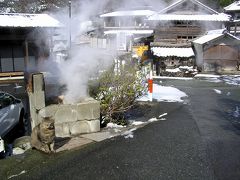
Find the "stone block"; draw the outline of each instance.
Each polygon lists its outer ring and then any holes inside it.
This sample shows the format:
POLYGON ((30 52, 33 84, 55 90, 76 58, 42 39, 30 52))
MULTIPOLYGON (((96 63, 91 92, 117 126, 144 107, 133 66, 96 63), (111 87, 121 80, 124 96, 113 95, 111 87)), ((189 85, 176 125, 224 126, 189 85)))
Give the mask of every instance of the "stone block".
POLYGON ((73 105, 60 105, 58 108, 58 109, 54 117, 55 121, 55 123, 59 123, 74 122, 78 120, 77 116, 77 112, 75 106, 73 105))
POLYGON ((39 116, 43 118, 49 117, 53 117, 53 119, 55 115, 59 108, 59 105, 49 105, 51 106, 47 106, 43 108, 39 111, 39 116))
POLYGON ((69 123, 68 125, 68 123, 64 123, 56 124, 55 122, 55 136, 58 137, 70 137, 69 123))
POLYGON ((100 121, 98 120, 86 121, 86 120, 84 121, 79 121, 72 123, 69 125, 70 133, 71 135, 75 135, 87 133, 91 133, 100 131, 100 121))
POLYGON ((98 101, 92 100, 91 101, 83 102, 84 103, 79 103, 77 104, 76 109, 78 113, 77 116, 78 114, 78 120, 86 120, 99 119, 100 117, 100 103, 98 101))

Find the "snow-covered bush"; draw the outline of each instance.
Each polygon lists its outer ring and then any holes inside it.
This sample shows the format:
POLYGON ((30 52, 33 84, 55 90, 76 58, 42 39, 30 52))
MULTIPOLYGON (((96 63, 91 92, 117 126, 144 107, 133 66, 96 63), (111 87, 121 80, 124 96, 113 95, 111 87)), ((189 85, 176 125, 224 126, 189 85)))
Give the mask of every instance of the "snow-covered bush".
POLYGON ((117 71, 114 67, 109 70, 102 73, 99 79, 99 85, 97 89, 95 88, 93 93, 96 99, 100 101, 101 107, 101 111, 102 121, 106 123, 113 122, 118 124, 125 125, 126 123, 125 116, 125 112, 131 108, 134 104, 136 99, 137 98, 145 93, 146 89, 145 75, 144 75, 139 71, 138 67, 134 64, 127 64, 121 65, 117 71))

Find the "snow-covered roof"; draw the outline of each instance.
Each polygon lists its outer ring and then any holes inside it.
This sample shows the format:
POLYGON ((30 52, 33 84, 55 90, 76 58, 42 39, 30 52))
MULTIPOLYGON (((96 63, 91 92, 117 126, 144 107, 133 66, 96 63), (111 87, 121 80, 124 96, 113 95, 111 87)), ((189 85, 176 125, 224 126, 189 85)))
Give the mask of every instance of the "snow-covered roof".
POLYGON ((147 10, 134 10, 130 11, 117 11, 113 12, 100 15, 100 17, 109 17, 124 16, 147 16, 151 15, 155 13, 155 11, 147 10))
POLYGON ((240 39, 227 32, 225 29, 221 29, 217 30, 213 30, 206 33, 208 34, 202 36, 192 42, 195 43, 200 44, 202 45, 213 40, 221 37, 227 34, 229 37, 233 37, 232 38, 240 41, 240 39))
POLYGON ((46 14, 32 14, 14 13, 2 13, 4 14, 0 14, 0 27, 60 27, 61 25, 61 23, 57 20, 50 16, 46 14))
POLYGON ((204 44, 212 40, 220 37, 224 35, 222 34, 208 34, 203 36, 202 36, 199 38, 193 41, 193 43, 202 44, 204 44))
POLYGON ((189 1, 202 7, 206 10, 207 10, 213 14, 218 14, 218 12, 207 6, 197 0, 179 0, 169 6, 158 12, 159 13, 161 14, 167 12, 169 10, 174 8, 180 4, 185 3, 183 2, 189 1))
POLYGON ((153 51, 154 55, 161 57, 175 56, 178 57, 189 57, 194 56, 194 52, 193 52, 192 48, 174 48, 158 47, 152 47, 151 50, 153 51))
POLYGON ((236 1, 231 4, 225 7, 224 8, 225 11, 240 11, 240 1, 236 1))
POLYGON ((168 21, 220 21, 225 22, 230 21, 231 16, 227 15, 223 13, 208 15, 188 15, 170 14, 160 14, 156 13, 148 17, 148 20, 168 21))
POLYGON ((136 34, 152 34, 153 32, 153 30, 107 30, 109 31, 104 31, 104 34, 107 34, 105 35, 110 34, 115 34, 124 33, 129 35, 136 34))

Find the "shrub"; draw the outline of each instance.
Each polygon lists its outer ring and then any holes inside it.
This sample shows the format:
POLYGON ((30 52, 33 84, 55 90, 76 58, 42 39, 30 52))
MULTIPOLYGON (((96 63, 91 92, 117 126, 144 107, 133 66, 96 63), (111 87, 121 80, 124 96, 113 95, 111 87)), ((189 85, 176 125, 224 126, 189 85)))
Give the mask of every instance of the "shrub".
POLYGON ((137 65, 131 63, 122 65, 122 64, 116 68, 116 66, 102 73, 99 79, 98 85, 97 89, 92 88, 91 93, 95 95, 95 99, 99 100, 101 105, 101 115, 103 123, 113 122, 118 124, 125 125, 126 123, 125 116, 125 112, 129 110, 135 103, 135 101, 138 97, 143 95, 146 90, 145 76, 138 69, 137 65))

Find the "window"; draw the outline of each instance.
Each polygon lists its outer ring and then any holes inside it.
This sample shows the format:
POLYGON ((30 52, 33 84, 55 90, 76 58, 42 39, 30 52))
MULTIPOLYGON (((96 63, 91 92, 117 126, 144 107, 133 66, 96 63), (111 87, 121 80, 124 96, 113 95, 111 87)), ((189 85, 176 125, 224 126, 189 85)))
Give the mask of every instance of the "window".
POLYGON ((20 71, 24 71, 25 69, 24 53, 23 46, 19 45, 1 45, 0 48, 0 72, 9 72, 20 71))

